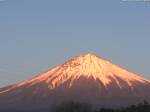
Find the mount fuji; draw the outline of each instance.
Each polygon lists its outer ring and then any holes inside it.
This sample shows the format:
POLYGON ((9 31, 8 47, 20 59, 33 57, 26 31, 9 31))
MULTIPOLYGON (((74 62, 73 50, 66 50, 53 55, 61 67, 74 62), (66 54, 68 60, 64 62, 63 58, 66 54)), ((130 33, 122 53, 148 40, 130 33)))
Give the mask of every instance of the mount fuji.
POLYGON ((20 83, 14 84, 0 89, 0 110, 29 110, 48 109, 55 105, 56 105, 62 102, 68 101, 72 101, 84 103, 89 103, 96 107, 123 107, 142 102, 145 100, 150 102, 150 80, 145 79, 118 66, 104 59, 93 54, 88 54, 84 55, 80 55, 56 67, 51 69, 46 72, 39 75, 29 80, 24 81, 20 83))

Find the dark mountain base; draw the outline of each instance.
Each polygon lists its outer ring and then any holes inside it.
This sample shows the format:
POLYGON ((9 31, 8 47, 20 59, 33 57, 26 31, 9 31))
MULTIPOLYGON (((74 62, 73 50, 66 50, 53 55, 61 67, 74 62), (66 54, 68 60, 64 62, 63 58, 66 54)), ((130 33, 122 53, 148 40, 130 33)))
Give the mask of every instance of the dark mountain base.
POLYGON ((115 109, 107 108, 102 108, 98 109, 98 108, 96 109, 92 108, 92 106, 86 103, 70 102, 65 102, 59 105, 55 106, 51 109, 45 110, 43 109, 39 110, 41 109, 35 110, 29 110, 31 109, 21 110, 22 109, 17 110, 11 109, 13 110, 1 110, 0 108, 0 112, 150 112, 150 104, 148 102, 144 101, 145 102, 136 105, 132 105, 128 107, 124 108, 115 109))

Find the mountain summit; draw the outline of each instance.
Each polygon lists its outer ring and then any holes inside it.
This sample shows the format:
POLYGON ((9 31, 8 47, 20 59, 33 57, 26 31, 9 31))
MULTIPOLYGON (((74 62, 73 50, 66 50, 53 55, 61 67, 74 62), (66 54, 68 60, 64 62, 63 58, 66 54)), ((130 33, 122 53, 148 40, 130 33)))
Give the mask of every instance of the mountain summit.
POLYGON ((125 106, 136 103, 146 100, 150 101, 150 95, 149 97, 150 87, 150 81, 143 78, 135 74, 129 72, 112 63, 97 56, 93 54, 88 54, 84 55, 80 55, 68 61, 63 64, 56 67, 30 80, 23 81, 23 82, 5 87, 0 89, 0 107, 5 108, 7 104, 7 108, 13 109, 26 109, 26 107, 30 107, 32 109, 37 109, 42 108, 47 109, 56 104, 66 101, 74 101, 90 103, 95 106, 108 107, 116 107, 125 106))

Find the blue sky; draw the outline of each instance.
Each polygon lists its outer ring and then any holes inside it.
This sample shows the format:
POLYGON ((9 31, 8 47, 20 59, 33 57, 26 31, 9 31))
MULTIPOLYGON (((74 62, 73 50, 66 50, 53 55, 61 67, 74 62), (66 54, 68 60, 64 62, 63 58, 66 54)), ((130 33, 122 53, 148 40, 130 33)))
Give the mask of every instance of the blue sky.
POLYGON ((112 62, 121 66, 133 72, 150 79, 150 64, 149 60, 150 54, 150 12, 150 2, 124 2, 120 0, 4 0, 0 2, 0 87, 14 83, 19 82, 26 79, 29 79, 38 74, 50 68, 62 63, 70 58, 80 54, 93 53, 112 61, 112 62))

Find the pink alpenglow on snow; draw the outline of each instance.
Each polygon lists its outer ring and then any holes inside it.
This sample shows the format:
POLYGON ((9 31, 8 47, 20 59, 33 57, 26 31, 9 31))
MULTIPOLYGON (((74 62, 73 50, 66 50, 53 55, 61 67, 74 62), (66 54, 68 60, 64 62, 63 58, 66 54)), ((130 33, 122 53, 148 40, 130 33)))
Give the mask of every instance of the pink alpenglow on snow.
POLYGON ((81 55, 74 58, 54 68, 53 68, 46 72, 30 80, 26 80, 26 81, 5 87, 0 89, 0 107, 5 107, 10 108, 17 109, 15 108, 23 109, 26 107, 30 107, 33 109, 44 108, 48 108, 53 105, 61 102, 68 101, 74 101, 90 103, 95 106, 108 107, 120 107, 129 105, 137 103, 146 100, 150 101, 150 81, 139 76, 124 69, 123 69, 116 65, 111 63, 111 62, 97 56, 93 54, 87 54, 85 55, 81 55))

